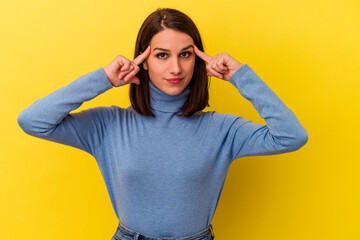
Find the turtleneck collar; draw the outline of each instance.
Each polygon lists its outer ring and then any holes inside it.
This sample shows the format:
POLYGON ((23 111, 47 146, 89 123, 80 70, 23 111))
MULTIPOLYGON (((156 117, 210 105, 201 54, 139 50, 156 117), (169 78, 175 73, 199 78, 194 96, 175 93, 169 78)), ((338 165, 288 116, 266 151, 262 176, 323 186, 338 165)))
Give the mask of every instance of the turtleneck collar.
POLYGON ((183 106, 187 99, 190 92, 189 88, 185 88, 180 94, 176 95, 169 95, 163 92, 154 85, 153 85, 151 81, 149 79, 150 97, 150 104, 152 109, 155 110, 163 112, 179 112, 181 107, 183 106))

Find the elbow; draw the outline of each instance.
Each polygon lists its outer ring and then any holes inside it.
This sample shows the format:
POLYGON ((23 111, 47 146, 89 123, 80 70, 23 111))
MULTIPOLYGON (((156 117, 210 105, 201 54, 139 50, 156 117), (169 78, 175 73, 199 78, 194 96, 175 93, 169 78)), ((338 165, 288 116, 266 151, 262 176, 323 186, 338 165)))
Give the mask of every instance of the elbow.
POLYGON ((37 120, 33 118, 27 110, 28 109, 26 109, 19 113, 17 120, 18 124, 23 131, 27 134, 33 136, 46 135, 50 132, 48 131, 44 131, 44 129, 41 129, 37 120))
POLYGON ((304 128, 300 131, 299 131, 293 139, 291 146, 291 150, 294 151, 298 150, 299 149, 305 145, 308 141, 308 139, 309 137, 307 132, 304 128))
POLYGON ((308 141, 308 135, 307 131, 303 128, 302 127, 301 131, 297 131, 296 134, 292 134, 287 137, 278 138, 274 138, 274 142, 275 140, 277 147, 278 145, 278 151, 282 153, 288 152, 292 152, 297 150, 304 146, 308 141))
POLYGON ((29 117, 25 110, 23 110, 18 116, 17 120, 18 124, 22 130, 26 133, 31 135, 32 133, 31 125, 30 122, 31 122, 29 117))

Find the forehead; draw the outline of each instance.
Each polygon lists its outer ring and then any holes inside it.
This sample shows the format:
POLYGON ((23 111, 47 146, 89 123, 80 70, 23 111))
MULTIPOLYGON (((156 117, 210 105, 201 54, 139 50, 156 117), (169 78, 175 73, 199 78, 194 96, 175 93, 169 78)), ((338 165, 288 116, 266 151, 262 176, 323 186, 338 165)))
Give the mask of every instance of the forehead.
POLYGON ((194 44, 193 40, 188 34, 170 29, 166 29, 162 31, 161 31, 154 35, 150 42, 151 48, 153 49, 157 47, 172 50, 170 51, 175 51, 181 49, 188 46, 192 44, 194 44))

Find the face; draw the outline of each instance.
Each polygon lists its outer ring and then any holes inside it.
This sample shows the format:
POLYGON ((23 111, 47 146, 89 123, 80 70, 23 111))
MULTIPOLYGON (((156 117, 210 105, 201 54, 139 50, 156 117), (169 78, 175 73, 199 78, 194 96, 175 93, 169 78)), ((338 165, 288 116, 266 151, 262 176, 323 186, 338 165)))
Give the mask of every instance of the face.
POLYGON ((170 29, 166 29, 155 34, 150 42, 151 50, 150 54, 144 63, 144 69, 148 71, 151 82, 160 90, 169 95, 176 95, 182 92, 190 82, 193 74, 195 62, 194 43, 192 39, 188 34, 170 29))

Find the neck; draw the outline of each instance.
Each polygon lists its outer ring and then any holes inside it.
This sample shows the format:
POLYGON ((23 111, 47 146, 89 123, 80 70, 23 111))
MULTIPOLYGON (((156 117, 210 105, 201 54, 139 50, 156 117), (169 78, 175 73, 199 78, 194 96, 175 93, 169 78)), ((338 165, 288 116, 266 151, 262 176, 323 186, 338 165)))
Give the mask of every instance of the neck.
POLYGON ((189 88, 185 88, 180 94, 176 95, 169 95, 163 92, 154 85, 153 85, 151 81, 149 81, 150 97, 150 103, 152 110, 163 112, 180 112, 180 108, 183 106, 187 99, 190 92, 189 88))

